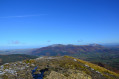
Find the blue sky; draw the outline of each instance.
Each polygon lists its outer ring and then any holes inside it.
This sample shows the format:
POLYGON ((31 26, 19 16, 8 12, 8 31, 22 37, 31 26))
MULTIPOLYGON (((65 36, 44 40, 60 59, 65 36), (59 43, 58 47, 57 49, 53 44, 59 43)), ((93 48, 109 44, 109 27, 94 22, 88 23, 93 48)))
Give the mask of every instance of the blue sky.
POLYGON ((119 43, 119 0, 0 0, 0 46, 38 46, 54 44, 79 44, 100 43, 119 43))

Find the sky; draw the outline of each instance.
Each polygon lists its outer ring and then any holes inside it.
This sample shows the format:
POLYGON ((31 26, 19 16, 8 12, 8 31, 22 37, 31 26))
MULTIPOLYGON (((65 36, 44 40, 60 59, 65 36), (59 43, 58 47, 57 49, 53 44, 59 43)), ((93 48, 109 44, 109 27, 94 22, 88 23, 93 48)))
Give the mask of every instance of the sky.
POLYGON ((1 47, 8 46, 39 46, 55 44, 75 44, 80 45, 85 44, 96 43, 100 44, 107 43, 119 43, 119 0, 0 0, 0 45, 1 47))

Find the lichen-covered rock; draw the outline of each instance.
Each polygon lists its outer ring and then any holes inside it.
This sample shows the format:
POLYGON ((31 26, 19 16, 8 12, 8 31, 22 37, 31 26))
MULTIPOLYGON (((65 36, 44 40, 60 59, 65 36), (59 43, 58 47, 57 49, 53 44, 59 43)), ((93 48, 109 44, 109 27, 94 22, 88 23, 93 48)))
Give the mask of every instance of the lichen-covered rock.
POLYGON ((93 64, 88 63, 85 61, 79 60, 71 57, 65 56, 61 56, 57 57, 40 57, 36 59, 32 59, 28 60, 20 61, 12 63, 7 63, 3 65, 0 66, 0 79, 33 79, 31 72, 37 65, 38 68, 35 73, 35 74, 39 74, 41 73, 40 71, 41 69, 45 69, 47 68, 48 70, 44 72, 44 79, 119 79, 119 75, 115 73, 108 70, 106 70, 103 68, 101 68, 93 64))
POLYGON ((66 76, 65 76, 62 74, 54 71, 50 71, 52 72, 45 78, 43 79, 67 79, 66 76))
POLYGON ((70 76, 67 77, 60 73, 53 71, 51 71, 50 75, 49 75, 45 78, 43 79, 92 79, 90 76, 84 73, 73 73, 68 75, 70 76))

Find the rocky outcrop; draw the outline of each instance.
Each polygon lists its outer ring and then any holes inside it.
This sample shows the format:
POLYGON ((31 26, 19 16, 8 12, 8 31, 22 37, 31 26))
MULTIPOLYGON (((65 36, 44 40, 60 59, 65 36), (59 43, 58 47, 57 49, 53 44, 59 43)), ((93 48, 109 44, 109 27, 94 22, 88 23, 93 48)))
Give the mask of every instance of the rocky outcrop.
POLYGON ((34 59, 27 60, 15 62, 13 63, 7 63, 3 65, 0 66, 0 79, 33 79, 32 75, 31 73, 33 69, 37 66, 38 67, 35 73, 38 74, 42 73, 39 71, 43 69, 48 69, 48 70, 44 72, 44 77, 42 78, 47 79, 119 79, 119 75, 115 73, 98 66, 94 64, 89 63, 85 61, 77 59, 72 57, 66 56, 60 56, 56 57, 41 57, 34 59))
POLYGON ((51 71, 51 73, 45 78, 48 79, 92 79, 91 76, 88 75, 84 73, 72 73, 68 75, 70 76, 67 77, 62 74, 55 71, 51 71))

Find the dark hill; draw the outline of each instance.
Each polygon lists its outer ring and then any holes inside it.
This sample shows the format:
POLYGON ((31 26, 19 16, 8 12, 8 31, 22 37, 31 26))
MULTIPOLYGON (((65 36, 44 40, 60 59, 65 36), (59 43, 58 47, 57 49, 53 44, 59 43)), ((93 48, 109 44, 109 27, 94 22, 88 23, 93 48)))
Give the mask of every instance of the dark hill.
POLYGON ((0 55, 0 65, 6 63, 14 62, 19 61, 21 61, 27 59, 33 59, 37 58, 37 56, 33 56, 24 54, 11 54, 9 55, 0 55))

